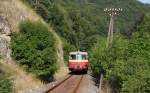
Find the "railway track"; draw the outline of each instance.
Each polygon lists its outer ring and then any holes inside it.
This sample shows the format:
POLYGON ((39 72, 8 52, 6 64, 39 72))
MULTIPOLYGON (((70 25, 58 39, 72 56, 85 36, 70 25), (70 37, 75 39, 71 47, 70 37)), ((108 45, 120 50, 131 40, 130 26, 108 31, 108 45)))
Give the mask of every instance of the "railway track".
POLYGON ((83 79, 84 75, 82 75, 77 85, 76 86, 76 87, 72 93, 77 93, 78 90, 83 79))
POLYGON ((78 90, 81 86, 80 86, 85 75, 68 75, 67 77, 59 82, 55 85, 53 86, 47 91, 44 93, 79 93, 78 90))

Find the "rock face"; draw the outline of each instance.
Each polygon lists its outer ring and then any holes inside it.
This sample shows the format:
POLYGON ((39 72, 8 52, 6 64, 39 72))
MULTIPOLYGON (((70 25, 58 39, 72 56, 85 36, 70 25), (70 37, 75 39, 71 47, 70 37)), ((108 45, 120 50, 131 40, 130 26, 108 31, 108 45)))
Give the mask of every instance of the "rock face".
POLYGON ((9 62, 11 60, 11 56, 9 55, 11 55, 11 51, 9 47, 10 41, 11 40, 10 36, 9 36, 11 32, 7 21, 5 17, 1 16, 0 17, 0 57, 1 55, 2 62, 9 62))
POLYGON ((6 17, 0 16, 0 34, 4 34, 9 35, 10 33, 10 29, 8 25, 8 23, 5 18, 6 17))

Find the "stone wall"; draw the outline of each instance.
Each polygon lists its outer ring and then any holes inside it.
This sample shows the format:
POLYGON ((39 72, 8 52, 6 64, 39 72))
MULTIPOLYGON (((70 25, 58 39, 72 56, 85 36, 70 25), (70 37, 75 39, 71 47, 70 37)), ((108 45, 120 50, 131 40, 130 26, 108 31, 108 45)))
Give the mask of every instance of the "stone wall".
POLYGON ((10 46, 9 48, 11 38, 10 37, 11 32, 10 29, 9 25, 5 17, 1 16, 0 17, 0 54, 2 62, 9 62, 11 59, 11 53, 10 46))

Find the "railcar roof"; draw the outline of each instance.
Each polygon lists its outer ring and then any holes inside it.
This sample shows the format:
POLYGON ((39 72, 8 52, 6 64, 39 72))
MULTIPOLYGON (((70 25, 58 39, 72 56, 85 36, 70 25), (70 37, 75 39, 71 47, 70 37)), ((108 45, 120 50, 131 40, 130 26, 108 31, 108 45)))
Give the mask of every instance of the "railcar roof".
POLYGON ((87 55, 89 53, 86 52, 76 51, 74 52, 70 52, 70 55, 81 54, 87 55))

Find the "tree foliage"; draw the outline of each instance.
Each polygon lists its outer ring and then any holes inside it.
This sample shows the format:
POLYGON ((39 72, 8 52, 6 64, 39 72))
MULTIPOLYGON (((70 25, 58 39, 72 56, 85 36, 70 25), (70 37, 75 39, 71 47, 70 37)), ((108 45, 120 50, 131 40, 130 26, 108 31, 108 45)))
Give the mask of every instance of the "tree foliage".
POLYGON ((40 22, 35 22, 25 21, 20 24, 20 32, 12 34, 12 38, 11 45, 13 57, 17 60, 17 63, 23 66, 28 71, 33 73, 39 78, 44 79, 42 80, 46 80, 51 77, 52 77, 57 68, 56 63, 56 55, 55 44, 55 40, 52 34, 51 34, 46 26, 40 22))
POLYGON ((100 39, 97 44, 93 48, 91 52, 91 57, 92 67, 94 68, 94 72, 98 74, 101 72, 102 73, 105 75, 105 79, 108 80, 116 90, 114 91, 118 91, 121 93, 149 93, 150 91, 150 66, 150 31, 150 17, 148 14, 144 19, 142 23, 137 27, 137 32, 133 33, 132 38, 129 40, 124 38, 120 38, 123 36, 116 37, 118 36, 115 36, 114 43, 113 47, 110 49, 106 49, 105 47, 105 43, 100 39))
POLYGON ((4 75, 6 74, 4 73, 0 70, 0 93, 12 93, 12 80, 8 79, 8 76, 4 75))
POLYGON ((142 23, 140 24, 143 19, 145 13, 149 11, 149 5, 145 5, 141 3, 137 0, 128 0, 130 1, 124 0, 26 0, 27 3, 36 10, 37 13, 43 17, 43 19, 47 21, 60 36, 65 39, 64 47, 65 53, 65 59, 67 57, 66 54, 70 51, 76 49, 82 49, 87 50, 91 49, 90 54, 91 65, 94 73, 99 74, 99 71, 105 75, 105 79, 109 81, 113 86, 115 90, 124 93, 148 93, 149 89, 148 84, 149 86, 149 73, 149 51, 150 53, 149 46, 149 25, 150 25, 149 17, 146 17, 142 23), (114 44, 112 49, 106 49, 105 46, 107 29, 109 19, 103 9, 107 7, 119 7, 123 8, 123 12, 119 16, 115 17, 114 32, 117 33, 114 39, 114 44), (130 41, 124 36, 131 37, 130 41), (137 33, 132 34, 136 29, 137 33), (139 25, 139 27, 136 26, 139 25))
POLYGON ((107 7, 122 7, 124 10, 120 17, 117 18, 116 23, 115 30, 116 32, 120 32, 124 34, 129 35, 133 32, 130 30, 132 30, 138 22, 140 22, 143 16, 144 6, 143 4, 137 1, 133 0, 129 1, 117 0, 104 0, 106 1, 98 0, 70 0, 22 0, 26 2, 30 5, 30 6, 34 8, 38 14, 42 16, 44 20, 46 20, 55 30, 59 35, 66 39, 66 41, 75 46, 76 49, 82 49, 87 50, 91 48, 96 41, 98 36, 105 36, 106 34, 108 18, 104 12, 103 9, 107 7), (89 43, 89 41, 93 41, 89 43))

